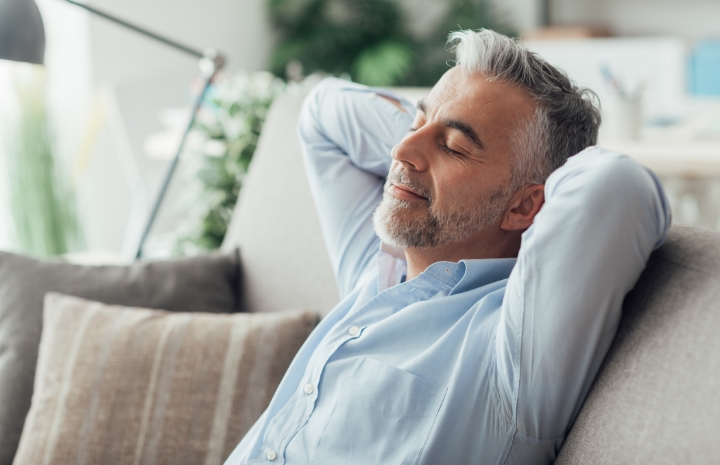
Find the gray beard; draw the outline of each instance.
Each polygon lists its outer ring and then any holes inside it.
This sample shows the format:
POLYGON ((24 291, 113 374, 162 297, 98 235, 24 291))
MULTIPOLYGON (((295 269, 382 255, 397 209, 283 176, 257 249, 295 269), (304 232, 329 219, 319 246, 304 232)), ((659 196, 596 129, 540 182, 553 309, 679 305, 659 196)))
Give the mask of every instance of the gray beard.
MULTIPOLYGON (((382 201, 373 214, 374 229, 383 242, 395 247, 427 249, 450 243, 460 242, 497 222, 504 213, 512 193, 507 189, 500 189, 488 195, 485 201, 475 209, 464 211, 457 210, 445 211, 433 211, 431 197, 424 215, 410 217, 409 213, 419 208, 414 203, 399 199, 386 192, 391 180, 387 181, 382 201)), ((401 176, 394 179, 401 179, 408 185, 408 181, 401 176)))

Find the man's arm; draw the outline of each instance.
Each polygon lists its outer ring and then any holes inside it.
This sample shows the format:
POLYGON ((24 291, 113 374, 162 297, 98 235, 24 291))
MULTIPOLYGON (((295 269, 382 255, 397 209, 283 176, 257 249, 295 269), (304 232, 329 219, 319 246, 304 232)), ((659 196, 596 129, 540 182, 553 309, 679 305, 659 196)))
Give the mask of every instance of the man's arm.
POLYGON ((322 230, 341 295, 347 294, 370 264, 379 247, 379 241, 373 229, 372 214, 382 198, 382 188, 390 167, 392 147, 399 142, 411 126, 414 110, 409 103, 393 96, 402 107, 397 107, 378 94, 390 95, 386 91, 369 88, 338 79, 325 79, 308 95, 302 109, 298 128, 310 185, 318 211, 322 230))
POLYGON ((658 181, 649 171, 629 158, 597 148, 591 148, 575 156, 550 176, 545 187, 546 202, 532 225, 523 235, 518 261, 508 281, 496 341, 498 364, 498 389, 506 411, 520 432, 537 439, 564 437, 568 425, 573 421, 611 343, 620 320, 622 301, 637 281, 652 251, 663 242, 671 221, 669 207, 658 181))

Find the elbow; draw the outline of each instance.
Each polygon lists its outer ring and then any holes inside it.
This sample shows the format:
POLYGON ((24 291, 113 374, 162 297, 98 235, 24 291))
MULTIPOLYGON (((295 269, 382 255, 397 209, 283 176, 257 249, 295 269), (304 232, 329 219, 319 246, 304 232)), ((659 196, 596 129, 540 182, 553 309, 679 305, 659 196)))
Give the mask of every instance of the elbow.
POLYGON ((327 109, 327 104, 332 95, 340 89, 339 84, 345 81, 330 77, 324 79, 314 86, 307 95, 304 100, 300 111, 297 126, 298 133, 302 141, 309 141, 314 139, 323 132, 319 129, 322 127, 322 113, 323 109, 327 109))
POLYGON ((668 200, 658 179, 649 169, 632 159, 614 152, 594 148, 572 157, 564 166, 551 175, 546 186, 546 198, 548 202, 565 202, 584 210, 588 210, 606 225, 634 225, 642 230, 647 239, 652 241, 655 248, 662 244, 671 223, 671 213, 668 200))
POLYGON ((608 163, 607 166, 601 167, 601 174, 604 178, 603 184, 607 183, 606 192, 616 192, 620 193, 615 198, 622 204, 626 204, 629 211, 635 212, 634 218, 646 217, 648 233, 655 238, 653 249, 659 247, 664 241, 671 223, 671 211, 666 194, 657 176, 649 169, 629 157, 621 157, 614 163, 608 163))

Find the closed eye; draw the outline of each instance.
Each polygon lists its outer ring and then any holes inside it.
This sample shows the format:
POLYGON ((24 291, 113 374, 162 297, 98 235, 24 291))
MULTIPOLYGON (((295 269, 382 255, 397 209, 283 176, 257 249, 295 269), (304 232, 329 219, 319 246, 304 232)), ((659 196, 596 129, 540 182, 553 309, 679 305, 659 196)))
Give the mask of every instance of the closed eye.
POLYGON ((446 143, 442 142, 440 144, 442 150, 451 155, 456 156, 462 156, 463 154, 450 148, 446 143))

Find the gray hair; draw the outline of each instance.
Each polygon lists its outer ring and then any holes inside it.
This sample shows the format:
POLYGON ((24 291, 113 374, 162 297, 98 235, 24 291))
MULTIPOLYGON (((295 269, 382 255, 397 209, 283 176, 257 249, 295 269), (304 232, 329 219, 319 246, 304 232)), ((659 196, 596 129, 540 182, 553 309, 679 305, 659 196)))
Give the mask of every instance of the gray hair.
POLYGON ((448 41, 456 55, 456 64, 467 72, 484 74, 489 80, 498 80, 518 87, 528 92, 537 104, 534 118, 518 124, 513 137, 513 148, 516 154, 516 162, 511 183, 512 192, 525 183, 544 184, 550 174, 565 163, 569 157, 596 143, 601 119, 596 94, 590 90, 577 87, 563 72, 552 66, 539 56, 518 44, 516 40, 487 29, 480 29, 479 31, 463 30, 450 33, 448 41))

